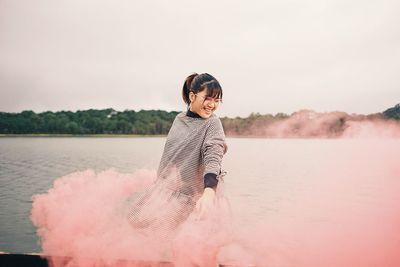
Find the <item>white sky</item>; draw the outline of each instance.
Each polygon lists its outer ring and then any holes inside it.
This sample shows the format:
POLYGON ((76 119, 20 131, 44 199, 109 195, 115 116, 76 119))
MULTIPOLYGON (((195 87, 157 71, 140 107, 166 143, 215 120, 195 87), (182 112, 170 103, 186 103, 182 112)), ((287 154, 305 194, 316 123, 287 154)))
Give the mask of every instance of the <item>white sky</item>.
POLYGON ((181 99, 181 88, 185 77, 193 72, 208 72, 219 80, 224 90, 224 103, 218 113, 221 116, 248 116, 251 112, 270 113, 284 112, 289 114, 300 109, 312 109, 316 111, 341 111, 366 114, 380 112, 400 102, 400 1, 390 0, 323 1, 319 0, 239 1, 232 0, 172 1, 151 0, 147 1, 49 0, 0 0, 0 111, 19 112, 23 110, 46 111, 113 108, 120 111, 127 109, 148 109, 183 110, 185 107, 181 99))

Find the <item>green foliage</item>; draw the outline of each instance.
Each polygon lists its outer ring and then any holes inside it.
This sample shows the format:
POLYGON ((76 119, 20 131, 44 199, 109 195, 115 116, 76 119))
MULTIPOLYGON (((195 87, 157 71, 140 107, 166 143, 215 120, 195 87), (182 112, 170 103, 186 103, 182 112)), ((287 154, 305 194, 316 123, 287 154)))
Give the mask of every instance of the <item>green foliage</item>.
MULTIPOLYGON (((178 112, 168 112, 160 110, 125 110, 120 112, 110 108, 101 110, 92 109, 74 112, 66 111, 53 112, 48 111, 37 114, 31 110, 27 110, 20 113, 12 113, 0 112, 0 134, 101 134, 127 134, 150 135, 167 135, 178 112)), ((316 137, 321 136, 336 137, 341 135, 348 125, 347 121, 370 121, 386 119, 395 119, 400 120, 400 104, 382 113, 378 113, 366 115, 348 114, 341 112, 318 113, 311 110, 301 110, 290 115, 279 113, 275 115, 268 114, 252 113, 246 118, 237 117, 233 118, 225 117, 221 119, 225 132, 227 136, 295 137, 316 137)))
POLYGON ((119 112, 112 109, 106 109, 100 110, 90 109, 85 111, 78 110, 77 112, 65 111, 54 112, 48 111, 37 114, 30 110, 19 113, 14 113, 0 112, 0 134, 153 134, 167 134, 171 126, 174 119, 178 112, 169 112, 158 110, 141 110, 137 112, 133 110, 126 110, 119 112))
POLYGON ((398 104, 391 108, 390 108, 383 112, 383 116, 384 116, 389 119, 391 119, 400 120, 400 104, 398 104))

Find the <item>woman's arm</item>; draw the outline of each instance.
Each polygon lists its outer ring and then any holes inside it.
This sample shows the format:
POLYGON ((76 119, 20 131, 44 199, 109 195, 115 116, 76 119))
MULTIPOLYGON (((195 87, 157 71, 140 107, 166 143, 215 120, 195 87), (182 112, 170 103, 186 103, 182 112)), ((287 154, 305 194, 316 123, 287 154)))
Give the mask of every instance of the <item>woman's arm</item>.
POLYGON ((220 174, 221 168, 222 159, 227 150, 227 146, 225 140, 225 136, 221 122, 217 117, 211 121, 206 133, 205 139, 202 148, 202 155, 205 168, 204 173, 204 186, 205 188, 203 193, 196 205, 198 219, 202 219, 206 217, 209 210, 212 206, 214 202, 215 196, 215 190, 217 186, 218 182, 217 176, 220 174))
POLYGON ((218 182, 217 177, 220 174, 221 168, 222 159, 227 150, 227 146, 225 140, 225 136, 222 124, 219 118, 212 118, 209 125, 205 135, 204 141, 202 147, 202 155, 204 166, 204 173, 203 175, 205 188, 209 187, 214 188, 216 187, 218 182))

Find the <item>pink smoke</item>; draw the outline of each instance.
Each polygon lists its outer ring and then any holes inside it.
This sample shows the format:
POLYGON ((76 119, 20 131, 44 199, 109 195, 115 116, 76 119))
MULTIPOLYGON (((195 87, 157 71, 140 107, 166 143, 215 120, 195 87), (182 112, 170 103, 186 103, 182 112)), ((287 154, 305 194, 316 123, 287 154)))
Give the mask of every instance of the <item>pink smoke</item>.
MULTIPOLYGON (((400 212, 398 204, 400 200, 400 161, 398 156, 400 129, 398 122, 384 120, 380 118, 351 120, 343 113, 318 114, 304 110, 288 118, 264 125, 256 122, 249 129, 249 134, 274 137, 339 138, 330 142, 339 142, 334 150, 320 151, 320 161, 313 163, 313 168, 307 174, 307 184, 286 192, 282 192, 282 201, 273 205, 280 213, 276 216, 261 220, 249 218, 250 223, 238 226, 229 213, 229 203, 223 196, 219 198, 208 219, 204 221, 197 221, 193 215, 182 225, 173 244, 172 257, 176 267, 192 266, 215 266, 216 261, 235 266, 318 267, 323 266, 348 267, 368 267, 376 266, 395 267, 400 266, 399 250, 400 246, 400 212), (351 200, 357 197, 365 201, 358 205, 351 200), (352 142, 352 146, 346 146, 346 142, 352 142)), ((124 215, 129 207, 129 196, 149 186, 156 178, 155 170, 140 170, 133 173, 123 174, 112 169, 99 173, 89 170, 73 173, 57 179, 49 192, 34 197, 31 219, 38 230, 44 255, 50 256, 52 266, 157 266, 163 259, 159 254, 159 244, 145 241, 132 230, 124 215)), ((288 158, 286 165, 296 170, 295 166, 308 163, 306 158, 288 158)), ((240 205, 246 208, 246 203, 236 203, 232 198, 232 205, 240 205)), ((287 156, 295 153, 288 149, 287 156)), ((236 151, 231 147, 231 154, 236 151)))
POLYGON ((53 257, 52 262, 54 266, 66 266, 64 257, 71 257, 75 266, 92 266, 96 263, 144 257, 151 259, 152 253, 145 250, 132 233, 123 215, 125 209, 124 202, 128 196, 134 192, 142 189, 153 181, 156 176, 155 171, 141 170, 131 174, 123 174, 112 169, 98 173, 88 170, 69 174, 56 180, 51 188, 47 193, 34 196, 31 220, 38 229, 38 234, 41 238, 42 254, 53 257))
MULTIPOLYGON (((235 246, 225 248, 225 257, 237 259, 236 255, 241 255, 243 265, 251 263, 255 266, 315 267, 324 266, 347 267, 369 267, 378 266, 393 267, 400 266, 400 206, 400 160, 398 152, 400 148, 400 141, 396 139, 374 139, 358 139, 324 140, 318 148, 320 150, 319 157, 312 157, 316 161, 311 163, 304 159, 309 152, 305 151, 301 152, 286 150, 289 169, 284 173, 297 178, 289 180, 294 183, 281 189, 277 186, 286 181, 269 182, 269 186, 278 188, 278 192, 271 191, 275 197, 268 198, 269 190, 264 198, 264 205, 272 199, 274 203, 266 206, 272 207, 277 211, 260 219, 250 220, 236 229, 235 237, 236 241, 235 246), (303 178, 295 173, 302 168, 308 168, 307 175, 303 178), (330 143, 329 150, 322 149, 326 143, 330 143)), ((233 201, 232 206, 241 204, 233 201)))
POLYGON ((350 115, 344 112, 332 112, 320 113, 310 110, 301 110, 287 117, 283 117, 267 115, 252 115, 246 119, 248 121, 245 127, 233 126, 229 120, 225 120, 225 127, 229 136, 251 136, 275 138, 383 138, 396 138, 400 137, 400 121, 384 119, 381 115, 350 115))
MULTIPOLYGON (((214 208, 206 219, 200 221, 196 219, 195 211, 181 227, 180 232, 174 241, 170 251, 166 250, 161 240, 143 237, 140 232, 134 230, 127 220, 128 211, 131 203, 128 198, 145 189, 155 181, 156 172, 149 170, 139 170, 131 174, 121 173, 111 169, 97 173, 91 169, 84 171, 72 173, 57 179, 50 190, 46 193, 34 196, 31 218, 34 225, 38 228, 37 232, 41 239, 42 253, 54 267, 72 266, 77 267, 104 266, 158 266, 165 261, 174 261, 176 267, 185 267, 190 263, 195 263, 201 266, 208 266, 216 263, 217 250, 229 240, 231 233, 226 227, 230 222, 228 205, 225 198, 219 192, 214 208), (217 231, 224 226, 227 231, 217 231)), ((164 210, 153 211, 168 214, 168 207, 160 207, 164 210)), ((160 205, 165 203, 160 201, 160 205)))
POLYGON ((400 138, 400 123, 392 120, 376 120, 372 121, 346 121, 347 126, 341 137, 346 138, 400 138))

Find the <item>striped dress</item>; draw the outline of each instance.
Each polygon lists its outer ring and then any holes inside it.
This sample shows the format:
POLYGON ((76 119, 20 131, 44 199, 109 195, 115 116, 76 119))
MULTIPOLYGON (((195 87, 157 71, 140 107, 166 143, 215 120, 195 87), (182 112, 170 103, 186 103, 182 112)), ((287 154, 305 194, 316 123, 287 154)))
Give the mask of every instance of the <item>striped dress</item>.
POLYGON ((193 210, 197 201, 204 191, 204 175, 210 173, 220 176, 222 159, 227 150, 224 131, 220 120, 214 113, 207 119, 188 116, 186 112, 182 112, 177 115, 169 132, 157 173, 157 178, 154 184, 135 198, 128 215, 129 222, 135 229, 151 239, 158 244, 163 241, 169 242, 179 226, 189 215, 193 210))

